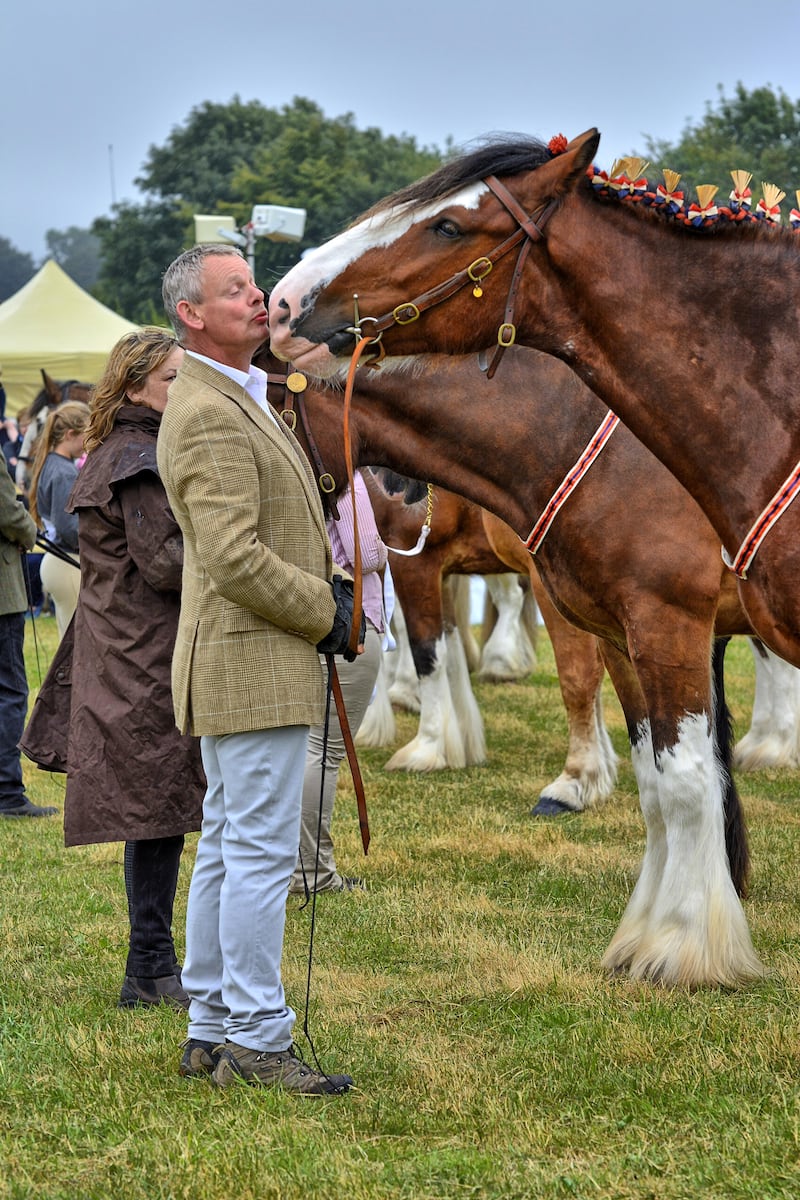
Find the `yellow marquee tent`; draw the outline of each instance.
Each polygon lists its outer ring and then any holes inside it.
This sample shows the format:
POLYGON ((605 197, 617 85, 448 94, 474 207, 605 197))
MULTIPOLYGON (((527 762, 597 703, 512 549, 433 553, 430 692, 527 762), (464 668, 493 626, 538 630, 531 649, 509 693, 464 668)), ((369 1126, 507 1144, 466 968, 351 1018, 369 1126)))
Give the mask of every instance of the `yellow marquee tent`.
POLYGON ((110 350, 122 335, 138 327, 99 303, 71 279, 54 260, 48 260, 33 278, 11 297, 0 305, 0 366, 7 397, 7 412, 14 414, 31 403, 42 387, 41 369, 58 381, 75 380, 92 383, 99 378, 110 350))

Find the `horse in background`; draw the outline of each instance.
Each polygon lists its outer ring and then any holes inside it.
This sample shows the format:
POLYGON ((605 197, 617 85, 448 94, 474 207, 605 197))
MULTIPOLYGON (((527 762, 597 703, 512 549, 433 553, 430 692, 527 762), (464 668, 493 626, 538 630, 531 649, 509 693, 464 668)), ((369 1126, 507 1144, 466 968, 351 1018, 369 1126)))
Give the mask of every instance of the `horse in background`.
POLYGON ((45 424, 49 414, 68 400, 89 403, 94 385, 76 380, 56 381, 45 370, 41 369, 43 385, 27 411, 29 423, 20 449, 15 475, 16 484, 23 496, 27 497, 30 478, 30 465, 34 459, 36 442, 45 424))
MULTIPOLYGON (((408 486, 414 481, 383 470, 365 473, 378 529, 390 552, 389 563, 396 593, 403 613, 420 693, 420 722, 417 736, 390 759, 386 768, 425 771, 485 762, 485 740, 482 720, 470 684, 466 658, 453 607, 442 581, 453 574, 503 575, 525 571, 550 637, 568 723, 568 753, 561 775, 543 788, 532 814, 543 817, 581 811, 607 799, 616 784, 617 760, 603 720, 600 690, 604 674, 595 638, 584 634, 560 616, 542 586, 529 555, 512 532, 502 522, 473 503, 442 488, 431 489, 429 532, 420 555, 406 556, 418 542, 428 515, 429 491, 423 484, 418 502, 408 504, 408 486)), ((326 463, 335 452, 331 446, 326 451, 326 463)), ((518 611, 521 615, 523 596, 517 585, 520 601, 518 611)), ((338 454, 332 461, 340 467, 338 454)))

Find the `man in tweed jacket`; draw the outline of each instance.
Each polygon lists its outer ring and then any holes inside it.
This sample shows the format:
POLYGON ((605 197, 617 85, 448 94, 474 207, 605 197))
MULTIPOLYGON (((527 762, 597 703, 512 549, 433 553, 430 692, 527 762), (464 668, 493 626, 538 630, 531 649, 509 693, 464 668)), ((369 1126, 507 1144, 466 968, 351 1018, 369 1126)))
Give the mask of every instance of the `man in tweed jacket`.
POLYGON ((22 557, 24 550, 33 548, 36 537, 36 525, 17 498, 14 484, 7 470, 0 471, 0 817, 38 817, 52 815, 57 811, 54 807, 34 805, 24 793, 20 751, 18 744, 23 732, 27 711, 28 690, 24 659, 24 614, 27 606, 22 557))
POLYGON ((264 298, 239 251, 227 245, 198 245, 169 266, 162 282, 165 307, 187 355, 170 392, 158 439, 158 467, 185 540, 180 622, 173 661, 173 695, 178 728, 199 736, 208 785, 187 910, 186 958, 182 979, 191 1000, 188 1035, 180 1068, 183 1075, 210 1073, 220 1087, 239 1077, 309 1095, 342 1092, 353 1083, 349 1076, 325 1075, 302 1063, 291 1046, 295 1015, 284 997, 280 967, 288 885, 297 858, 302 788, 309 726, 323 720, 325 693, 317 646, 331 631, 337 611, 331 584, 332 564, 321 504, 310 468, 289 431, 271 414, 266 399, 266 375, 249 362, 268 332, 264 298))

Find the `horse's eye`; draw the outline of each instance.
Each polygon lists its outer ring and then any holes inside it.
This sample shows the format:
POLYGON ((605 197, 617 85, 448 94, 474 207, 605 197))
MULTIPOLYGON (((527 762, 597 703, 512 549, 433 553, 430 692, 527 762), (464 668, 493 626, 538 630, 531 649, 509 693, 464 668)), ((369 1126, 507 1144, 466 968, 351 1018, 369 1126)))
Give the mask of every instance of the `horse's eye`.
POLYGON ((435 232, 449 239, 460 237, 461 233, 460 229, 454 221, 444 218, 435 225, 435 232))

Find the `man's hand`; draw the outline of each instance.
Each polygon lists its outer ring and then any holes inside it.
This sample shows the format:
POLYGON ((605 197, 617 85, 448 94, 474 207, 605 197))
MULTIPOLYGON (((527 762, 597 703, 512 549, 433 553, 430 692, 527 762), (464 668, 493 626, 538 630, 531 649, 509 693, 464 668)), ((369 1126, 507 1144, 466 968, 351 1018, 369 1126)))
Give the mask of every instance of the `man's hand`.
MULTIPOLYGON (((334 574, 331 584, 336 605, 333 627, 329 633, 316 647, 320 654, 340 654, 348 661, 354 661, 356 654, 348 647, 353 615, 354 593, 353 582, 334 574)), ((366 621, 362 610, 359 640, 359 653, 363 648, 366 632, 366 621)))

